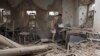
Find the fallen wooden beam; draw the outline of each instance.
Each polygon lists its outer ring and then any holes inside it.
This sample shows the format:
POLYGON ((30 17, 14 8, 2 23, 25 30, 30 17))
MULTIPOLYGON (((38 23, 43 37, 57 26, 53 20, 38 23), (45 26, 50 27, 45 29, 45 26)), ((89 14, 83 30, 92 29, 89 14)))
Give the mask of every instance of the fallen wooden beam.
POLYGON ((88 38, 88 40, 92 41, 96 41, 100 42, 100 39, 98 39, 88 38))
POLYGON ((50 45, 48 44, 44 44, 46 45, 36 45, 38 46, 27 47, 15 48, 10 49, 0 50, 0 56, 12 56, 15 55, 13 56, 19 55, 23 55, 36 53, 46 51, 52 49, 50 45))
POLYGON ((8 38, 1 35, 0 36, 0 43, 12 48, 21 47, 23 46, 9 39, 8 38))

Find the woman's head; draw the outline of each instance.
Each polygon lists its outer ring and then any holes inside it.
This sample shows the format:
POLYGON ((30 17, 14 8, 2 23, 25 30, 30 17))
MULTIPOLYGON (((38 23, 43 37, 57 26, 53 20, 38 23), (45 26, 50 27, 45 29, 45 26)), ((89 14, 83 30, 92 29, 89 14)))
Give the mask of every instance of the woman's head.
POLYGON ((62 14, 57 14, 59 15, 54 16, 54 19, 58 19, 62 17, 62 14))

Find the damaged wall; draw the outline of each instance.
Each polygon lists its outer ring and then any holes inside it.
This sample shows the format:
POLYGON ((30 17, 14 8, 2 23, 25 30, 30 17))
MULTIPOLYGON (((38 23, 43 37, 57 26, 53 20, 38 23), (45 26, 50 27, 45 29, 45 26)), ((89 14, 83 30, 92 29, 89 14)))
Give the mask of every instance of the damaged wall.
POLYGON ((87 13, 87 5, 85 5, 81 4, 79 0, 75 0, 74 3, 74 18, 73 23, 74 21, 74 26, 79 26, 83 25, 86 21, 87 13))
POLYGON ((65 26, 70 26, 68 25, 72 26, 75 26, 76 27, 81 25, 85 23, 87 15, 87 5, 84 5, 80 4, 79 0, 63 0, 62 4, 64 5, 62 5, 63 11, 62 9, 63 13, 63 17, 61 18, 63 18, 63 22, 65 26))
POLYGON ((80 5, 79 8, 79 26, 83 25, 86 21, 87 15, 87 5, 80 5))
MULTIPOLYGON (((66 26, 70 25, 71 26, 79 26, 81 23, 82 25, 86 15, 86 9, 85 11, 86 7, 84 6, 79 6, 78 1, 79 0, 42 0, 44 1, 38 0, 29 0, 31 1, 27 0, 22 0, 24 1, 19 1, 15 4, 13 5, 11 10, 12 14, 12 20, 15 20, 15 26, 18 27, 23 27, 25 23, 26 26, 27 24, 28 18, 25 13, 25 11, 30 9, 31 10, 36 10, 37 12, 37 17, 39 21, 39 24, 41 24, 39 27, 41 28, 42 32, 45 32, 42 34, 46 34, 46 38, 48 34, 47 30, 48 31, 47 25, 48 23, 48 18, 49 20, 48 16, 48 12, 50 11, 54 11, 52 10, 62 12, 63 16, 62 17, 64 25, 66 26)), ((9 3, 11 4, 14 2, 12 1, 14 0, 10 0, 13 2, 11 2, 9 3)))

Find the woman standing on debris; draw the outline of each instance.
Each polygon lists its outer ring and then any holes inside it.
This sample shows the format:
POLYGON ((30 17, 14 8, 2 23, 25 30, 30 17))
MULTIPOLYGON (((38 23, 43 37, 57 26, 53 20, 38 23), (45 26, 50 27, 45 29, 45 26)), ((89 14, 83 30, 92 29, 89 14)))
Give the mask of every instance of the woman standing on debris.
POLYGON ((59 31, 62 29, 59 27, 59 23, 60 25, 62 23, 61 16, 62 18, 62 14, 61 14, 54 16, 53 19, 50 24, 51 27, 50 30, 52 34, 52 41, 54 42, 55 37, 59 38, 59 34, 60 36, 59 31))

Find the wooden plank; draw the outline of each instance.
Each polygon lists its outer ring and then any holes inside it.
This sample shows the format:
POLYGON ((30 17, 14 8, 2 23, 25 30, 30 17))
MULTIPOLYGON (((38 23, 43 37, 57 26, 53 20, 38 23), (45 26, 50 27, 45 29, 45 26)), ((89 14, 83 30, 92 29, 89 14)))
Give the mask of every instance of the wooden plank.
POLYGON ((12 48, 18 47, 22 47, 23 46, 9 39, 8 38, 1 35, 0 36, 0 43, 12 48))
POLYGON ((13 56, 20 55, 24 55, 36 53, 43 52, 51 49, 51 46, 48 44, 44 44, 46 45, 40 45, 28 47, 15 48, 10 49, 0 50, 0 56, 10 56, 15 55, 13 56))

